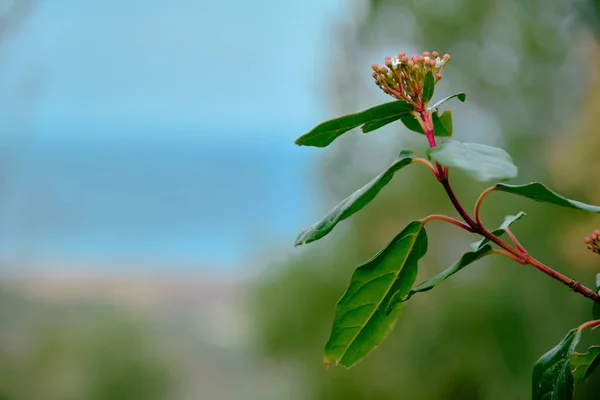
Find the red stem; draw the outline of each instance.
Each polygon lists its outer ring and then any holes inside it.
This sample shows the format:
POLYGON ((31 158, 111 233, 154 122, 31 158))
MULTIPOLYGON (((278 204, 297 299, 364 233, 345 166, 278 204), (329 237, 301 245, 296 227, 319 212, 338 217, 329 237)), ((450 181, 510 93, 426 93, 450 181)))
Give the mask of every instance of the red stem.
POLYGON ((528 254, 528 253, 524 247, 521 244, 516 237, 508 227, 503 230, 506 232, 506 233, 516 246, 519 251, 523 254, 528 254))
POLYGON ((600 320, 592 320, 594 321, 589 321, 583 324, 578 327, 579 330, 582 331, 586 329, 593 328, 600 326, 600 320))
POLYGON ((471 227, 464 223, 453 218, 444 215, 432 214, 420 220, 424 224, 432 220, 439 220, 451 223, 469 232, 473 232, 471 227))
POLYGON ((480 226, 471 218, 463 207, 458 199, 454 193, 449 183, 447 176, 443 176, 439 181, 440 181, 453 205, 459 214, 465 221, 468 225, 472 227, 475 232, 480 226))
MULTIPOLYGON (((504 255, 522 264, 528 264, 536 268, 542 272, 569 287, 574 291, 583 295, 600 304, 600 296, 593 290, 570 278, 563 275, 530 256, 509 229, 506 230, 508 235, 518 248, 512 246, 493 234, 484 227, 480 218, 480 210, 481 204, 486 195, 493 191, 493 187, 486 190, 481 194, 476 203, 475 210, 475 220, 470 217, 454 193, 450 185, 448 178, 448 172, 447 168, 443 168, 439 163, 436 163, 438 179, 444 188, 455 209, 467 224, 471 232, 480 234, 504 249, 506 251, 495 251, 496 253, 504 255)), ((430 146, 435 147, 434 130, 433 123, 427 110, 424 107, 417 110, 416 116, 429 140, 430 146)), ((443 219, 456 225, 456 223, 444 218, 435 218, 438 219, 443 219)))

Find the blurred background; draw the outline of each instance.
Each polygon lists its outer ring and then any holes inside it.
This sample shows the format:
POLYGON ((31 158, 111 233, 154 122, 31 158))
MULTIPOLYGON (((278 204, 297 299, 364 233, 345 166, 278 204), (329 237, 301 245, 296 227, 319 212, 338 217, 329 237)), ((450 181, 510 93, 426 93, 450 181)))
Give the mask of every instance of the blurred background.
MULTIPOLYGON (((371 204, 319 242, 293 249, 295 235, 388 165, 402 147, 423 153, 427 141, 396 123, 367 136, 352 130, 326 149, 298 148, 292 141, 323 120, 390 100, 372 84, 370 65, 398 52, 448 51, 453 57, 436 89, 436 98, 459 91, 467 92, 467 103, 453 102, 455 138, 507 148, 520 170, 518 184, 540 179, 567 196, 599 205, 600 133, 600 6, 596 0, 338 0, 274 1, 72 1, 0 0, 0 400, 258 399, 527 399, 530 395, 530 373, 537 358, 590 316, 590 303, 534 270, 497 258, 484 259, 428 293, 412 299, 390 337, 363 362, 349 370, 323 368, 322 351, 331 327, 334 304, 342 294, 355 267, 370 257, 410 221, 433 212, 454 213, 442 190, 422 167, 405 169, 371 204)), ((600 268, 600 258, 585 249, 582 238, 600 226, 600 217, 497 194, 487 198, 484 220, 491 228, 501 223, 505 214, 528 213, 513 229, 534 256, 591 287, 600 268)), ((451 265, 476 238, 441 223, 429 228, 430 250, 420 265, 419 281, 451 265)), ((485 186, 455 172, 452 184, 468 209, 485 186)), ((579 399, 595 399, 600 388, 600 371, 577 394, 579 399)), ((594 331, 585 335, 581 349, 600 338, 594 331)))

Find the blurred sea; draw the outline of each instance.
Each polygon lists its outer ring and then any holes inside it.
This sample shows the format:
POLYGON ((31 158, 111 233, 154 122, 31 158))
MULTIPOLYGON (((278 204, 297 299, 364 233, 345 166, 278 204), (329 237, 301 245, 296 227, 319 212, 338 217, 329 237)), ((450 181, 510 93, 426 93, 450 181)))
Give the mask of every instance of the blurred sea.
POLYGON ((244 268, 248 258, 278 243, 292 245, 296 231, 314 208, 314 187, 306 177, 312 154, 294 145, 289 135, 291 128, 246 131, 242 134, 229 129, 216 129, 165 134, 159 128, 111 130, 111 134, 96 134, 103 129, 97 127, 84 134, 73 129, 55 134, 48 130, 24 136, 3 146, 0 155, 2 173, 0 177, 0 266, 4 272, 16 272, 27 265, 35 265, 36 270, 58 268, 68 272, 68 264, 84 264, 94 272, 114 272, 101 269, 150 267, 156 270, 178 268, 200 273, 207 269, 230 274, 244 268))

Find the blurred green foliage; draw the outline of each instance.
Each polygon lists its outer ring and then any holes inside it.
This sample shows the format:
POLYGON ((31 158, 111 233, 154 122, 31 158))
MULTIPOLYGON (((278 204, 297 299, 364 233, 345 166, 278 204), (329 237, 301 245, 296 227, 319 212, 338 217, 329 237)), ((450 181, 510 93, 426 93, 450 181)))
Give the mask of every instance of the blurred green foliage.
POLYGON ((58 306, 34 302, 2 290, 0 297, 0 319, 4 322, 0 327, 0 400, 110 400, 167 399, 171 380, 169 365, 159 351, 140 316, 134 316, 115 308, 75 302, 68 306, 58 306))
MULTIPOLYGON (((353 269, 393 238, 409 221, 433 213, 454 213, 446 197, 426 169, 405 169, 372 203, 343 223, 323 241, 301 247, 284 265, 272 266, 257 288, 254 305, 265 355, 296 367, 303 392, 297 394, 298 399, 482 399, 529 398, 531 391, 531 375, 534 362, 570 330, 591 317, 591 303, 534 270, 499 258, 483 259, 407 305, 390 337, 368 357, 350 370, 333 367, 327 372, 321 363, 322 351, 332 324, 334 305, 348 284, 353 269)), ((438 50, 453 55, 433 100, 461 90, 469 95, 466 104, 453 104, 455 139, 501 146, 512 155, 520 173, 517 184, 539 179, 555 189, 569 188, 565 195, 594 205, 600 202, 588 188, 597 186, 597 179, 569 182, 558 172, 564 169, 583 173, 581 166, 597 158, 597 151, 587 148, 587 160, 578 154, 557 156, 572 141, 583 144, 598 131, 584 126, 597 126, 599 115, 586 109, 582 99, 600 87, 588 78, 597 67, 591 54, 599 48, 586 35, 580 8, 566 0, 521 1, 509 0, 416 0, 410 1, 372 0, 339 28, 339 46, 335 51, 336 68, 332 68, 332 117, 387 101, 370 80, 369 65, 399 51, 414 52, 438 50)), ((547 264, 591 287, 600 264, 581 242, 584 233, 600 225, 600 218, 582 212, 538 204, 499 193, 489 196, 483 208, 483 219, 490 229, 500 225, 505 214, 528 213, 512 227, 530 252, 547 264)), ((404 147, 423 153, 426 142, 398 124, 394 124, 368 136, 353 132, 338 139, 324 154, 324 162, 310 172, 323 188, 323 214, 374 176, 404 147)), ((421 261, 418 281, 431 276, 455 262, 476 238, 447 225, 430 225, 430 251, 421 261)), ((484 186, 457 172, 450 177, 459 197, 469 209, 484 186)), ((592 399, 600 389, 600 377, 598 373, 575 395, 580 399, 592 399)), ((581 346, 600 341, 598 331, 585 334, 581 346)))

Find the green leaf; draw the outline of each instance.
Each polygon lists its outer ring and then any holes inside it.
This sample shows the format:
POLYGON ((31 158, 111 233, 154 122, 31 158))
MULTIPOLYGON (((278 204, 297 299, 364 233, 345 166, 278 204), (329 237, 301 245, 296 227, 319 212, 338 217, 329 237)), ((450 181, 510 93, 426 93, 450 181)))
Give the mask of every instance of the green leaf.
POLYGON ((487 181, 495 179, 509 179, 517 176, 517 168, 512 162, 512 157, 502 149, 474 143, 463 143, 451 140, 446 140, 438 146, 428 149, 428 154, 431 159, 447 167, 453 167, 463 170, 475 179, 481 181, 487 181))
POLYGON ((451 99, 456 97, 457 98, 463 103, 466 99, 466 94, 461 92, 462 93, 457 93, 449 96, 439 101, 433 105, 429 107, 428 108, 429 111, 436 109, 441 105, 447 101, 451 99))
POLYGON ((349 287, 336 306, 332 331, 325 349, 325 362, 327 366, 331 362, 350 367, 362 359, 382 342, 394 325, 401 309, 400 305, 388 310, 388 303, 395 297, 407 295, 416 278, 418 261, 427 251, 427 236, 422 222, 414 221, 408 225, 384 248, 372 258, 354 271, 349 287))
MULTIPOLYGON (((594 302, 592 309, 592 313, 593 319, 597 320, 600 319, 600 303, 594 302)), ((600 293, 600 273, 596 275, 596 291, 599 295, 600 293)))
POLYGON ((439 117, 437 112, 432 113, 432 118, 434 125, 434 136, 447 137, 452 136, 453 130, 452 118, 452 114, 451 110, 445 110, 439 117))
POLYGON ((470 264, 492 253, 492 247, 489 245, 485 245, 475 250, 464 254, 455 264, 433 277, 421 283, 409 291, 408 295, 402 300, 404 301, 408 300, 416 293, 428 291, 451 276, 470 264))
POLYGON ((565 207, 579 209, 600 214, 600 207, 583 203, 578 201, 568 199, 552 191, 542 184, 538 182, 533 182, 528 184, 520 185, 496 184, 494 189, 529 198, 536 201, 549 203, 565 207))
POLYGON ((574 379, 571 370, 571 355, 574 351, 576 346, 579 341, 581 333, 580 329, 572 329, 559 344, 544 355, 539 359, 534 367, 533 372, 532 388, 533 400, 573 400, 574 379))
MULTIPOLYGON (((521 211, 516 215, 507 215, 504 220, 500 227, 492 231, 493 235, 498 237, 503 235, 505 233, 505 229, 510 227, 513 223, 521 218, 527 214, 521 211)), ((489 238, 484 238, 470 245, 475 250, 480 248, 491 240, 487 239, 489 238)))
POLYGON ((364 186, 350 195, 329 212, 319 221, 309 227, 299 234, 294 245, 296 246, 312 242, 317 240, 328 234, 339 222, 349 217, 358 211, 375 198, 378 193, 389 183, 396 172, 406 166, 413 162, 414 156, 413 152, 409 150, 403 150, 389 167, 364 186))
POLYGON ((344 133, 352 129, 365 124, 370 124, 371 127, 378 123, 380 127, 397 119, 413 111, 414 107, 407 102, 400 100, 382 104, 357 113, 348 115, 321 123, 307 133, 298 138, 295 143, 301 145, 319 147, 326 147, 344 133))
MULTIPOLYGON (((452 114, 451 110, 445 110, 440 117, 437 111, 432 113, 432 118, 434 126, 434 136, 441 137, 451 137, 453 129, 452 126, 452 114)), ((424 133, 419 123, 416 119, 411 113, 400 118, 402 123, 409 129, 420 134, 424 134, 424 133)))
POLYGON ((575 352, 571 356, 571 362, 573 378, 576 385, 583 385, 600 364, 600 346, 595 345, 589 348, 587 353, 583 353, 583 354, 575 352))
POLYGON ((424 103, 428 103, 431 99, 433 96, 435 83, 432 71, 428 71, 426 74, 424 79, 423 96, 424 103))
POLYGON ((384 126, 404 117, 405 115, 398 114, 388 118, 366 123, 361 128, 362 132, 366 134, 376 130, 384 126))

